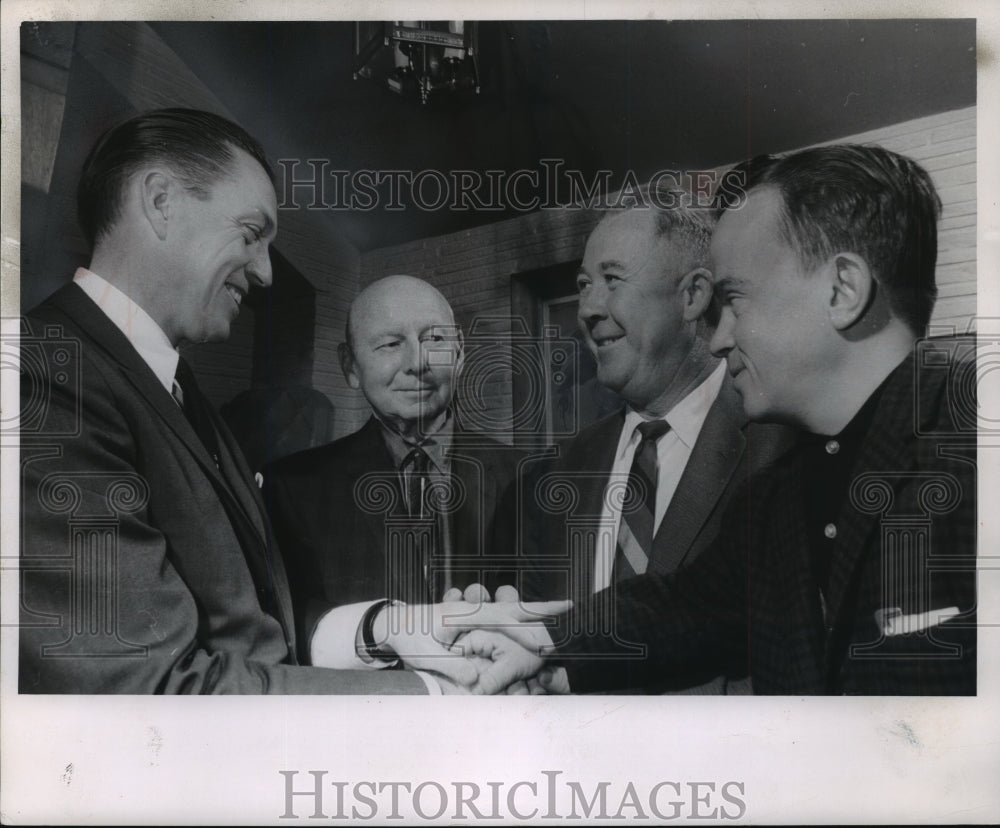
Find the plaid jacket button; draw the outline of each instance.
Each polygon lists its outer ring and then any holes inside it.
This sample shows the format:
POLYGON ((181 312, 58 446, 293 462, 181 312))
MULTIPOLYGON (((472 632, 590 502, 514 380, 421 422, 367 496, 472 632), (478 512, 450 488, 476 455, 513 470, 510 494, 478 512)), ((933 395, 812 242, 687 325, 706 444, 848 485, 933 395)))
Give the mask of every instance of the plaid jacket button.
POLYGON ((826 538, 831 539, 836 538, 837 534, 837 527, 832 523, 828 523, 824 528, 824 534, 826 538))

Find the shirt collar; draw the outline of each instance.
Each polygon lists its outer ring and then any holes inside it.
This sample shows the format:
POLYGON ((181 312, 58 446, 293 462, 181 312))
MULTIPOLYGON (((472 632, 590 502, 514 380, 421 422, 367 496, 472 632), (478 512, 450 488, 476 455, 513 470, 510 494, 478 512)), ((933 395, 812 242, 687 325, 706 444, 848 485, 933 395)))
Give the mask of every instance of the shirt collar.
POLYGON ((800 441, 806 445, 823 445, 832 440, 837 442, 842 448, 858 446, 862 443, 875 419, 875 415, 886 388, 898 369, 898 367, 881 383, 865 402, 851 420, 837 435, 825 435, 807 432, 803 432, 800 437, 800 441))
MULTIPOLYGON (((725 362, 720 362, 713 372, 661 418, 670 424, 671 430, 688 449, 692 449, 696 442, 708 413, 715 401, 721 389, 725 374, 725 362)), ((629 408, 626 414, 623 435, 629 435, 621 447, 622 453, 635 437, 637 426, 645 420, 638 412, 629 408)))
POLYGON ((143 309, 124 293, 99 275, 85 268, 78 268, 73 278, 74 281, 126 337, 166 390, 171 392, 179 356, 162 329, 143 309))
POLYGON ((404 437, 375 412, 374 417, 379 422, 386 445, 398 470, 403 461, 415 447, 420 447, 426 452, 432 465, 441 473, 445 473, 447 469, 447 453, 451 446, 454 430, 454 422, 449 409, 439 429, 431 434, 422 434, 417 439, 404 437))

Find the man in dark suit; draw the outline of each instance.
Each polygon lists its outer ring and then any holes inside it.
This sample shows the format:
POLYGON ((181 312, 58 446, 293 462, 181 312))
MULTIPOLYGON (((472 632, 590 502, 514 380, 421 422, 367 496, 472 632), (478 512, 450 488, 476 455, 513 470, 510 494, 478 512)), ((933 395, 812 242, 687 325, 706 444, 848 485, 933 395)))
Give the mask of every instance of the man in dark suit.
MULTIPOLYGON (((507 626, 504 631, 526 644, 543 646, 558 667, 549 674, 548 688, 577 691, 606 688, 663 676, 684 677, 750 671, 757 694, 974 694, 976 690, 976 425, 974 340, 918 338, 928 325, 936 296, 935 271, 939 201, 927 173, 911 160, 880 148, 842 145, 753 160, 744 169, 746 187, 724 206, 712 244, 712 265, 723 313, 711 346, 726 362, 751 419, 785 422, 801 431, 797 445, 732 501, 719 537, 692 566, 671 576, 648 575, 619 583, 563 617, 551 636, 507 626), (588 618, 608 618, 620 649, 609 659, 582 630, 588 618)), ((538 669, 538 657, 511 643, 489 651, 495 662, 489 681, 501 685, 538 669)), ((489 608, 497 623, 517 617, 503 604, 489 608)), ((475 634, 465 644, 478 649, 475 634)))
MULTIPOLYGON (((562 446, 555 462, 535 470, 524 486, 525 551, 531 564, 520 587, 527 598, 569 597, 579 603, 615 582, 646 572, 666 575, 692 563, 717 534, 723 512, 734 491, 753 473, 775 457, 781 446, 781 428, 749 425, 742 405, 722 362, 711 354, 708 344, 715 328, 711 274, 706 268, 714 218, 706 209, 679 208, 668 211, 637 208, 607 213, 589 237, 578 276, 580 329, 596 360, 598 381, 624 398, 628 407, 588 427, 562 446), (648 487, 648 520, 628 489, 637 477, 648 487), (659 426, 652 451, 641 429, 659 426), (557 509, 567 485, 575 495, 557 509), (642 453, 648 452, 648 469, 642 469, 642 453)), ((718 681, 701 692, 717 692, 723 685, 718 681)))
MULTIPOLYGON (((271 541, 260 495, 229 431, 201 394, 177 348, 181 344, 225 339, 251 284, 266 286, 272 281, 268 247, 276 232, 276 198, 261 145, 237 126, 211 113, 173 109, 143 114, 105 133, 87 157, 78 191, 79 219, 94 251, 90 266, 26 317, 22 335, 21 566, 20 691, 47 693, 253 693, 420 692, 439 689, 431 678, 406 671, 333 670, 301 666, 297 661, 291 602, 282 559, 271 541)), ((467 684, 475 680, 475 668, 466 662, 436 658, 433 667, 467 684)), ((363 638, 360 626, 344 647, 357 664, 355 638, 363 638)), ((419 666, 421 649, 412 646, 412 665, 419 666)))
POLYGON ((463 358, 463 337, 447 301, 437 289, 421 279, 400 275, 383 278, 366 287, 352 303, 340 356, 348 385, 362 391, 374 414, 360 430, 330 444, 281 459, 264 470, 265 498, 287 563, 297 615, 304 641, 330 608, 383 597, 413 604, 433 603, 482 581, 492 588, 491 557, 510 554, 513 543, 512 526, 496 518, 497 503, 514 478, 521 452, 483 435, 456 430, 451 405, 463 358), (457 555, 465 562, 457 568, 451 564, 457 555))

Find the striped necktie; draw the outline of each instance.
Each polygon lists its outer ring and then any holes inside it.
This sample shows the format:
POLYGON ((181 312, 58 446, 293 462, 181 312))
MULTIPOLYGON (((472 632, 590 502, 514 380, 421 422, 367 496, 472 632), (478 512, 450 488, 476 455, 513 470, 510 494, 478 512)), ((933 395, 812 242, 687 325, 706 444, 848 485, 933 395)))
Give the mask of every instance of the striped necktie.
POLYGON ((636 449, 628 479, 628 487, 619 528, 614 567, 614 580, 617 581, 645 573, 651 551, 654 532, 656 496, 658 477, 657 442, 671 427, 665 420, 654 420, 641 423, 636 427, 642 438, 636 449))

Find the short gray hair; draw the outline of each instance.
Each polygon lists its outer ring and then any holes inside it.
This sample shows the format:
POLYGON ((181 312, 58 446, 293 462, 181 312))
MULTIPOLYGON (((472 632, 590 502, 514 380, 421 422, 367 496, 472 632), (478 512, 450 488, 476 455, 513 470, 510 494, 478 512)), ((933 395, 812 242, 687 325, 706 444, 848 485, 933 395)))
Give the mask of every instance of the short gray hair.
POLYGON ((671 261, 682 274, 699 267, 708 267, 710 244, 717 220, 717 214, 715 210, 689 206, 680 206, 665 208, 643 204, 637 204, 620 207, 614 207, 601 212, 599 220, 631 210, 649 210, 654 217, 654 225, 656 237, 666 239, 673 247, 671 261))

